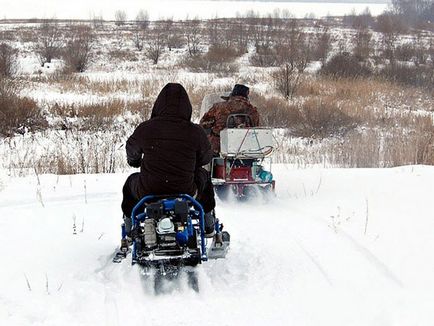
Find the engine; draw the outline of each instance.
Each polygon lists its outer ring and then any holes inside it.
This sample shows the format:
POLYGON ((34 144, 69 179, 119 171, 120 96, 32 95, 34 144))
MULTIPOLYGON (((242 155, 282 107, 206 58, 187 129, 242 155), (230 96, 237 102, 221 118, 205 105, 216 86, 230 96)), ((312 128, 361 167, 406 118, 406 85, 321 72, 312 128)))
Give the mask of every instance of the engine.
POLYGON ((176 200, 166 200, 150 204, 145 209, 145 213, 146 219, 142 222, 136 232, 135 238, 137 258, 140 260, 148 260, 155 256, 173 257, 188 256, 192 253, 198 253, 197 242, 197 232, 193 225, 189 216, 189 207, 187 202, 175 199, 176 200))

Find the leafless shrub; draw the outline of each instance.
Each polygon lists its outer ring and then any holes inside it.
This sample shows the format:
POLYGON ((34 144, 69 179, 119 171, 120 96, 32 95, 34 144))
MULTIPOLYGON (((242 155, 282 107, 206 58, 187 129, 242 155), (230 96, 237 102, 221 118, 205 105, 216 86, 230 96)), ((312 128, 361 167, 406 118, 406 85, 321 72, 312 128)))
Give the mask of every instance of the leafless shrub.
POLYGON ((281 94, 287 99, 293 98, 294 94, 296 90, 299 85, 301 76, 306 66, 301 66, 300 68, 293 66, 289 63, 285 63, 276 71, 272 75, 273 80, 275 87, 279 92, 281 94))
POLYGON ((234 61, 240 54, 234 49, 229 47, 214 46, 210 47, 207 53, 185 58, 183 64, 191 70, 197 72, 230 72, 232 73, 238 70, 238 65, 235 64, 234 61))
POLYGON ((301 76, 306 68, 311 58, 312 49, 311 40, 303 33, 301 31, 295 20, 293 20, 290 25, 287 38, 283 40, 283 43, 277 46, 277 52, 279 57, 279 61, 282 62, 282 66, 272 75, 276 89, 287 99, 292 98, 299 84, 301 76))
POLYGON ((332 37, 328 28, 326 27, 325 27, 315 33, 315 37, 314 41, 315 41, 312 52, 312 57, 317 60, 320 60, 323 67, 326 62, 331 49, 332 49, 332 37))
POLYGON ((336 102, 325 99, 312 99, 303 103, 299 109, 301 116, 301 123, 293 129, 293 134, 304 137, 322 138, 326 137, 341 136, 357 126, 358 121, 346 114, 336 102))
POLYGON ((372 33, 367 29, 359 29, 356 33, 353 38, 353 42, 354 46, 353 53, 356 58, 360 61, 362 61, 366 60, 370 57, 372 50, 372 33))
POLYGON ((413 86, 427 88, 427 90, 432 91, 434 88, 434 71, 432 67, 424 66, 412 66, 401 64, 394 64, 386 67, 379 72, 380 76, 386 79, 391 81, 413 86))
POLYGON ((299 110, 296 106, 292 105, 287 101, 281 98, 277 97, 266 97, 259 94, 251 94, 251 100, 252 104, 258 108, 260 115, 260 121, 261 125, 269 127, 280 128, 292 128, 292 127, 300 124, 301 120, 301 115, 299 110))
POLYGON ((407 29, 407 26, 405 26, 403 21, 397 16, 390 13, 385 13, 378 16, 377 19, 376 29, 382 34, 382 38, 383 56, 387 59, 392 63, 395 59, 395 48, 398 37, 400 33, 404 33, 407 29))
POLYGON ((111 61, 113 60, 122 61, 120 62, 133 61, 138 61, 138 59, 135 53, 129 50, 110 50, 108 54, 111 61))
POLYGON ((135 48, 139 51, 142 51, 144 46, 144 43, 146 38, 146 34, 144 30, 142 29, 136 28, 133 32, 133 40, 135 48))
POLYGON ((124 25, 127 19, 127 15, 125 11, 121 10, 117 10, 115 13, 115 22, 116 26, 120 26, 124 25))
POLYGON ((51 59, 58 57, 60 54, 60 50, 63 44, 62 40, 62 36, 57 20, 52 19, 52 20, 47 19, 43 20, 37 32, 37 36, 38 38, 35 50, 42 67, 46 63, 51 63, 51 59))
POLYGON ((165 31, 166 41, 166 46, 170 52, 171 50, 175 48, 182 48, 185 44, 185 39, 183 35, 182 36, 182 31, 178 26, 172 19, 168 19, 163 21, 160 23, 160 28, 161 28, 165 31))
POLYGON ((220 35, 218 43, 212 44, 215 46, 217 45, 225 47, 230 47, 234 49, 240 53, 247 53, 247 49, 249 40, 248 26, 241 20, 235 20, 227 20, 224 24, 220 24, 220 35))
POLYGON ((321 74, 332 76, 336 78, 340 77, 349 78, 353 78, 364 77, 371 76, 372 72, 369 67, 368 67, 362 63, 360 63, 356 57, 348 53, 344 53, 342 54, 338 54, 332 57, 320 71, 321 74))
POLYGON ((198 19, 192 19, 194 20, 187 21, 185 24, 184 31, 187 42, 187 44, 188 52, 190 56, 194 56, 200 53, 201 49, 200 45, 202 41, 201 26, 201 21, 198 19))
POLYGON ((64 53, 64 57, 66 69, 72 72, 84 72, 88 67, 91 61, 92 56, 92 52, 94 37, 93 33, 90 27, 83 25, 79 25, 71 27, 71 31, 64 53))
POLYGON ((142 9, 137 13, 136 20, 135 19, 136 24, 141 30, 145 30, 148 29, 149 25, 149 15, 147 11, 142 9))
POLYGON ((0 46, 0 78, 7 77, 12 77, 17 71, 17 51, 10 46, 5 43, 1 43, 0 46))
POLYGON ((158 64, 158 62, 160 58, 164 51, 165 45, 165 31, 159 28, 155 28, 151 30, 150 38, 145 47, 145 54, 147 58, 151 60, 154 64, 158 64))
POLYGON ((416 54, 416 50, 413 44, 412 44, 406 43, 408 44, 399 45, 396 47, 395 52, 395 58, 400 61, 410 61, 414 58, 416 54))
POLYGON ((375 20, 372 16, 370 11, 367 7, 362 13, 358 14, 358 15, 354 13, 350 15, 347 15, 343 17, 343 23, 356 29, 361 30, 366 29, 374 25, 375 20))
POLYGON ((104 21, 103 16, 101 15, 97 15, 93 14, 92 17, 92 24, 94 29, 97 29, 103 27, 104 21))
POLYGON ((410 1, 406 0, 392 0, 393 9, 397 16, 406 22, 414 26, 419 26, 426 22, 430 22, 434 21, 434 2, 430 0, 414 0, 410 1))
POLYGON ((253 66, 264 67, 274 67, 279 65, 279 61, 276 52, 277 51, 273 48, 266 47, 264 48, 260 47, 256 47, 256 49, 255 53, 251 56, 250 57, 250 62, 253 66))
POLYGON ((34 101, 28 98, 21 98, 18 96, 19 92, 19 88, 16 82, 6 79, 0 78, 0 135, 6 136, 10 136, 16 133, 23 133, 29 130, 37 130, 46 127, 46 121, 43 117, 40 110, 34 101))

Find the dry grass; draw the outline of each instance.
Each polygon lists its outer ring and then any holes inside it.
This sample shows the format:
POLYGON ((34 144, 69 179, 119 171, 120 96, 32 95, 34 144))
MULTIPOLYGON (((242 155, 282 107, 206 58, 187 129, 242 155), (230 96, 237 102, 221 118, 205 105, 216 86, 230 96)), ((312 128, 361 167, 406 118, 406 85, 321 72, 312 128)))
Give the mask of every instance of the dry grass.
POLYGON ((130 102, 114 99, 112 99, 107 101, 95 104, 72 105, 66 104, 55 104, 50 107, 49 110, 53 115, 63 119, 61 128, 68 130, 79 129, 77 130, 100 131, 111 129, 115 125, 117 119, 122 119, 126 112, 129 112, 139 117, 137 118, 143 120, 149 118, 152 106, 151 108, 149 102, 140 100, 130 102), (71 122, 66 118, 76 118, 71 122))
POLYGON ((42 115, 41 110, 37 107, 36 102, 29 98, 24 97, 24 98, 18 96, 19 92, 19 88, 16 82, 6 79, 0 79, 0 135, 6 136, 10 136, 17 132, 23 132, 27 130, 37 130, 46 127, 47 124, 45 119, 42 115))
POLYGON ((114 60, 120 62, 135 62, 139 60, 135 52, 130 50, 112 50, 108 52, 109 61, 113 61, 114 60))
POLYGON ((207 72, 225 74, 232 74, 238 72, 239 67, 234 61, 241 55, 238 51, 232 48, 228 47, 219 47, 216 46, 208 48, 210 49, 204 54, 198 54, 194 56, 186 56, 182 63, 182 66, 194 72, 207 72))
POLYGON ((434 130, 432 116, 434 99, 432 94, 419 88, 407 88, 391 82, 374 79, 342 79, 338 80, 321 77, 304 80, 293 101, 289 102, 279 98, 255 98, 257 105, 263 107, 261 114, 265 118, 264 123, 274 126, 288 128, 287 137, 305 137, 307 143, 290 143, 282 148, 277 155, 278 160, 298 164, 307 163, 344 167, 388 167, 409 164, 434 164, 434 130))

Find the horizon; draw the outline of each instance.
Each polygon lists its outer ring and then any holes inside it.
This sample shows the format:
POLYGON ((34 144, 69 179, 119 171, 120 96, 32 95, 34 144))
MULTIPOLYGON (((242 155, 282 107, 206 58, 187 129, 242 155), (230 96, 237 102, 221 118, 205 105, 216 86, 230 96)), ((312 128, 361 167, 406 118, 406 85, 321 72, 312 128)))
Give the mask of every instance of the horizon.
POLYGON ((168 18, 179 20, 197 17, 202 19, 219 18, 232 18, 243 15, 249 11, 253 11, 264 17, 278 11, 289 11, 295 18, 302 18, 312 14, 316 17, 333 16, 342 16, 353 12, 360 13, 368 7, 373 15, 377 15, 386 10, 389 3, 387 0, 302 0, 297 1, 289 0, 276 0, 272 1, 266 0, 170 0, 149 0, 145 2, 138 0, 131 0, 126 3, 120 3, 115 0, 96 1, 78 0, 74 2, 66 1, 47 0, 35 7, 33 0, 23 0, 9 1, 1 0, 0 5, 3 9, 0 13, 0 19, 7 20, 48 19, 55 18, 61 20, 86 20, 97 18, 109 21, 114 20, 115 11, 121 10, 126 12, 128 20, 133 20, 141 9, 148 12, 150 20, 156 20, 168 18), (312 3, 318 4, 312 7, 312 3))

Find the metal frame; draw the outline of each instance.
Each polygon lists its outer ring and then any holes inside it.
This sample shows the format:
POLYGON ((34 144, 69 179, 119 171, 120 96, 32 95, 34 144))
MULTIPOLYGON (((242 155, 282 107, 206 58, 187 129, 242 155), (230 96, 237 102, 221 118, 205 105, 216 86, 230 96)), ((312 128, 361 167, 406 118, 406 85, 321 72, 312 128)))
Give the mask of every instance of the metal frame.
MULTIPOLYGON (((190 220, 194 216, 198 215, 199 219, 200 236, 201 244, 201 261, 208 261, 206 246, 205 237, 205 229, 204 212, 203 208, 199 202, 191 196, 186 194, 181 194, 179 195, 173 195, 163 196, 151 195, 143 197, 135 206, 132 211, 131 217, 132 221, 132 230, 136 227, 139 222, 145 221, 148 217, 145 212, 139 213, 137 212, 142 208, 148 203, 154 202, 160 200, 178 199, 182 199, 191 203, 195 211, 190 210, 189 215, 190 220)), ((136 259, 136 242, 135 238, 131 240, 133 240, 132 258, 133 265, 136 259)))

